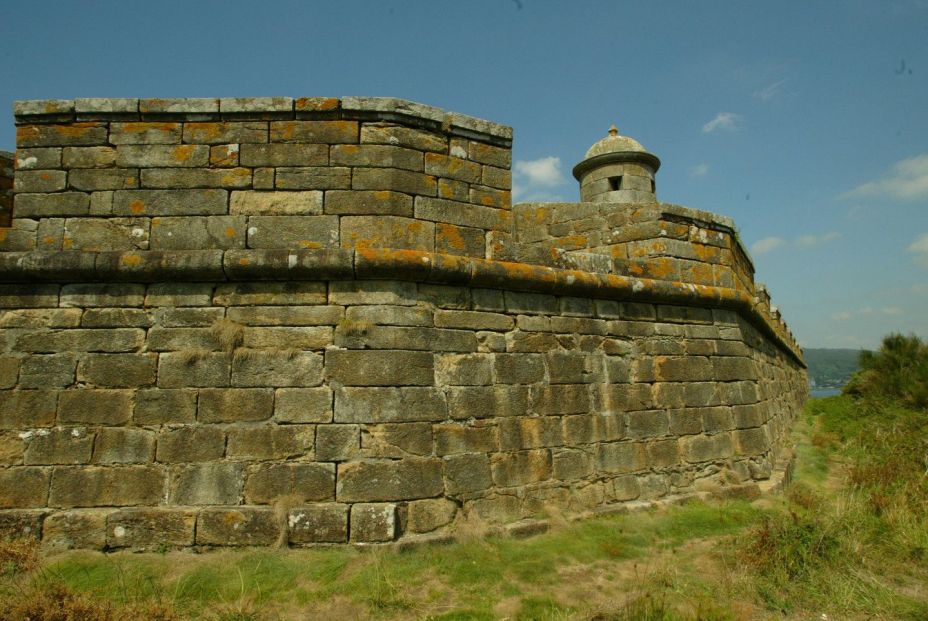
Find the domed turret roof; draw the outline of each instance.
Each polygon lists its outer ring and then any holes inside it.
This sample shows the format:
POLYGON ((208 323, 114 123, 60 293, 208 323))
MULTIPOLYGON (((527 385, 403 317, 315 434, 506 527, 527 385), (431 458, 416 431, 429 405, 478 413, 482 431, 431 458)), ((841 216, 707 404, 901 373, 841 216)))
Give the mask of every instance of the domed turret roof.
POLYGON ((647 153, 647 150, 637 141, 630 137, 619 135, 618 131, 614 123, 610 128, 607 136, 593 144, 588 150, 585 155, 585 159, 609 153, 624 152, 638 152, 647 153))

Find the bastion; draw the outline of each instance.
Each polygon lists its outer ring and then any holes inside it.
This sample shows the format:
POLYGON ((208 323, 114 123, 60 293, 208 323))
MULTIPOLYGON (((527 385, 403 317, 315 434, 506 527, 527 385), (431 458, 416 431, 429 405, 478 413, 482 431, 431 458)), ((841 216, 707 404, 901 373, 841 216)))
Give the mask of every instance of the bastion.
POLYGON ((789 461, 788 433, 808 391, 802 352, 762 286, 754 282, 752 262, 728 218, 657 201, 655 182, 660 160, 614 128, 575 166, 582 202, 511 204, 511 128, 395 98, 347 98, 88 99, 17 102, 17 150, 0 164, 0 536, 31 536, 52 548, 143 549, 226 546, 307 545, 426 541, 445 538, 465 519, 514 531, 534 529, 548 512, 581 516, 670 502, 710 493, 752 495, 780 484, 789 461))

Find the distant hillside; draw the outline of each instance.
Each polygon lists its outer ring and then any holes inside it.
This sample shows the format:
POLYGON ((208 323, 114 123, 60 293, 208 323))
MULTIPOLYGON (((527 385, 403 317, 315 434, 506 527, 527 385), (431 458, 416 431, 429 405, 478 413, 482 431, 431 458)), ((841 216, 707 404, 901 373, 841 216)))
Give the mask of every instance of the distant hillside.
POLYGON ((861 350, 855 349, 811 349, 804 349, 805 360, 808 366, 808 373, 810 380, 814 380, 817 387, 838 387, 843 386, 858 368, 857 360, 861 350))

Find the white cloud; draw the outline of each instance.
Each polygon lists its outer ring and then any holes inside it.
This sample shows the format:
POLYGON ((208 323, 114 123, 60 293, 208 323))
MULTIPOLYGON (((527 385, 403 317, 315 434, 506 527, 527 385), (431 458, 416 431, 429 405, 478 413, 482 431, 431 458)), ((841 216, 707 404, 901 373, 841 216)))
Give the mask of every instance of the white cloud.
POLYGON ((910 287, 910 291, 915 294, 928 294, 928 283, 918 283, 920 284, 915 284, 910 287))
POLYGON ((893 316, 902 315, 904 310, 898 307, 892 306, 890 307, 884 307, 880 308, 880 312, 885 315, 889 315, 893 316))
POLYGON ((689 169, 689 175, 694 178, 698 177, 702 177, 709 173, 710 168, 709 165, 705 163, 701 163, 689 169))
POLYGON ((818 236, 809 234, 800 236, 795 242, 798 247, 805 248, 810 248, 822 245, 840 238, 841 234, 837 232, 830 232, 818 236))
POLYGON ((741 128, 743 117, 740 115, 732 112, 720 112, 711 120, 702 126, 703 133, 710 133, 719 130, 733 131, 741 128))
POLYGON ((779 237, 771 236, 759 240, 752 245, 751 248, 752 253, 756 255, 760 255, 771 251, 785 244, 787 241, 779 237))
POLYGON ((852 315, 851 313, 846 311, 835 313, 831 315, 831 319, 838 321, 845 321, 851 319, 852 315))
POLYGON ((916 263, 925 267, 928 267, 928 233, 923 233, 913 243, 908 246, 907 250, 916 255, 915 259, 916 263))
POLYGON ((520 160, 515 162, 512 189, 513 200, 538 201, 561 200, 560 196, 550 190, 564 183, 565 177, 561 170, 561 161, 559 157, 551 156, 532 160, 520 160))
POLYGON ((895 306, 891 306, 887 307, 882 307, 877 309, 870 307, 861 308, 858 312, 859 316, 870 317, 880 315, 895 316, 902 315, 904 311, 900 308, 895 306))
POLYGON ((766 102, 780 95, 782 91, 782 86, 786 83, 786 79, 782 79, 754 92, 753 97, 765 102, 766 102))
POLYGON ((889 172, 879 179, 865 183, 842 195, 841 198, 849 199, 870 198, 886 199, 906 202, 928 199, 928 154, 922 154, 915 157, 902 160, 896 163, 889 172))

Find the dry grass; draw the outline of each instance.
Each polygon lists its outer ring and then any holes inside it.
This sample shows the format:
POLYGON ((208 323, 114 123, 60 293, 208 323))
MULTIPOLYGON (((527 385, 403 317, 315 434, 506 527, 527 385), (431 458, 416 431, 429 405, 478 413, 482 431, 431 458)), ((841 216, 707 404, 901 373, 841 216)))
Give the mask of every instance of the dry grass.
POLYGON ((210 332, 224 352, 231 353, 241 346, 244 340, 244 326, 232 320, 223 318, 215 321, 210 328, 210 332))

